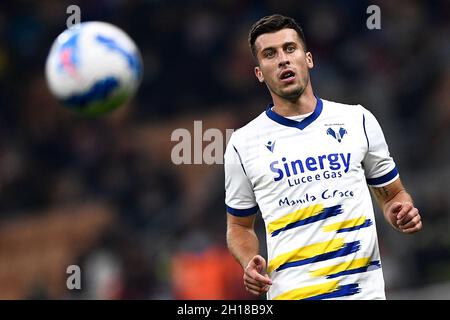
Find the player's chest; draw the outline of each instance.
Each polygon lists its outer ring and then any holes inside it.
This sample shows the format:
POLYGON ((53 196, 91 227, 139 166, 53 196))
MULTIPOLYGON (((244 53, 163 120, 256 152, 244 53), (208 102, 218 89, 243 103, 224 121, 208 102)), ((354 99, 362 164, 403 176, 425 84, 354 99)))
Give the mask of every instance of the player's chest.
POLYGON ((329 175, 342 176, 351 172, 361 170, 361 163, 367 150, 367 143, 363 131, 356 127, 342 122, 331 122, 302 130, 295 128, 280 128, 275 131, 261 133, 253 145, 253 155, 245 165, 253 184, 263 186, 268 183, 281 181, 291 177, 302 179, 312 179, 329 175))

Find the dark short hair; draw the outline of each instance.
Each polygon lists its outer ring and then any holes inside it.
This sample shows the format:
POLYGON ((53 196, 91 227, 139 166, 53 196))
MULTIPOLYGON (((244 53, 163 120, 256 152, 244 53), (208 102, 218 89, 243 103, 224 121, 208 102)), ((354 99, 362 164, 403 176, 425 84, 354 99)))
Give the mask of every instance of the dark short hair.
POLYGON ((253 56, 257 61, 257 54, 255 46, 255 42, 258 37, 263 34, 275 32, 287 28, 294 29, 297 33, 303 45, 303 49, 307 52, 307 48, 304 34, 302 29, 296 21, 292 18, 288 17, 278 14, 273 14, 275 15, 266 16, 257 21, 251 28, 248 36, 248 40, 251 50, 253 56))

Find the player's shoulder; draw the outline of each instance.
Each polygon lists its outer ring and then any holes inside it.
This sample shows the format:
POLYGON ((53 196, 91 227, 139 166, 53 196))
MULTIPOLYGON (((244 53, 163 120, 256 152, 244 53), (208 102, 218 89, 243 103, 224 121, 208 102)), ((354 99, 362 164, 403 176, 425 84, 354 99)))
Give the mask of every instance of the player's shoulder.
POLYGON ((324 99, 321 99, 323 104, 323 112, 327 118, 331 117, 332 118, 344 118, 351 121, 358 122, 363 121, 368 118, 372 118, 373 117, 372 113, 361 104, 350 104, 332 101, 324 99))
POLYGON ((325 112, 342 114, 343 113, 347 113, 350 115, 354 115, 356 111, 359 114, 365 111, 366 109, 360 104, 349 104, 323 99, 321 99, 323 104, 323 109, 325 112))
POLYGON ((231 137, 232 141, 236 143, 244 143, 249 141, 253 137, 257 136, 260 131, 268 124, 267 117, 264 112, 263 112, 255 118, 243 126, 239 128, 234 131, 231 137))

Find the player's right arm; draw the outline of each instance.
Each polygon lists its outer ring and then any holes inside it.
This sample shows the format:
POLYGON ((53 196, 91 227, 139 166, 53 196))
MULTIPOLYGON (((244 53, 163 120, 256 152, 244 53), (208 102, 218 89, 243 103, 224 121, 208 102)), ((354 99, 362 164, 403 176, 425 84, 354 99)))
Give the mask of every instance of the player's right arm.
POLYGON ((237 217, 227 212, 227 242, 229 250, 241 265, 243 267, 244 271, 243 279, 246 290, 255 295, 261 295, 267 292, 272 283, 266 272, 266 261, 262 256, 258 255, 259 247, 259 241, 254 229, 255 215, 243 217, 237 217))
POLYGON ((243 279, 245 287, 251 294, 260 295, 268 291, 269 286, 271 282, 266 272, 266 260, 258 254, 259 250, 259 241, 254 229, 255 218, 259 208, 255 198, 253 186, 246 171, 246 165, 242 162, 245 157, 245 148, 240 144, 234 133, 230 139, 224 157, 225 181, 225 201, 227 209, 227 242, 229 250, 241 265, 244 271, 243 279))

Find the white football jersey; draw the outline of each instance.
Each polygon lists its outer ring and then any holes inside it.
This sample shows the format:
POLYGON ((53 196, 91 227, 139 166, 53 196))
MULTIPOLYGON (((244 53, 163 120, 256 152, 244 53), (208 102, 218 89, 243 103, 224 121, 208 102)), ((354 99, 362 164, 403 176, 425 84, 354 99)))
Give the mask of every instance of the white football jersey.
POLYGON ((399 175, 395 164, 389 153, 382 130, 372 113, 360 105, 346 105, 317 98, 317 104, 313 113, 299 121, 280 116, 272 110, 273 105, 245 126, 234 132, 229 141, 225 154, 225 172, 226 206, 229 213, 236 216, 246 216, 256 214, 260 209, 267 233, 268 273, 273 283, 267 295, 267 299, 385 299, 385 293, 373 207, 368 186, 382 187, 393 182, 399 175))

